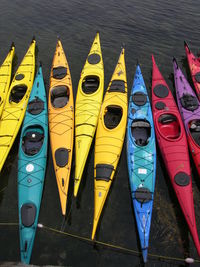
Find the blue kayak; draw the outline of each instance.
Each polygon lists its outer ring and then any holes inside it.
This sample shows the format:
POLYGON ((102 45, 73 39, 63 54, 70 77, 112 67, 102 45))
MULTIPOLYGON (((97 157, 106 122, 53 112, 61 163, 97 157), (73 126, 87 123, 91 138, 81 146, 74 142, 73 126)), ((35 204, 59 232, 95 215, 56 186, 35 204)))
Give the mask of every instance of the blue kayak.
POLYGON ((48 135, 48 127, 47 106, 46 95, 41 67, 40 67, 36 76, 30 97, 28 104, 22 129, 20 139, 18 159, 18 197, 19 219, 20 247, 21 257, 21 261, 28 264, 30 261, 38 220, 39 213, 44 181, 46 167, 48 135))
POLYGON ((147 92, 139 64, 136 71, 129 103, 127 133, 127 159, 131 192, 137 225, 144 263, 147 261, 149 238, 152 213, 153 203, 156 172, 156 151, 154 127, 151 108, 147 92))

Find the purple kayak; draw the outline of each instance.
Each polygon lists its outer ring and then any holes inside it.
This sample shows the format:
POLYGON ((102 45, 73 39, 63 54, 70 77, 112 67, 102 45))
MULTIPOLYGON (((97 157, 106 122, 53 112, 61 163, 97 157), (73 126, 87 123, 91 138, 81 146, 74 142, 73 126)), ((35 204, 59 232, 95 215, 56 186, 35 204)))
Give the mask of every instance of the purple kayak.
POLYGON ((183 73, 179 67, 175 58, 173 60, 174 73, 174 77, 176 90, 177 101, 179 109, 185 128, 190 151, 194 160, 199 175, 200 177, 200 159, 199 155, 200 151, 200 103, 196 95, 191 87, 189 83, 186 79, 183 73))

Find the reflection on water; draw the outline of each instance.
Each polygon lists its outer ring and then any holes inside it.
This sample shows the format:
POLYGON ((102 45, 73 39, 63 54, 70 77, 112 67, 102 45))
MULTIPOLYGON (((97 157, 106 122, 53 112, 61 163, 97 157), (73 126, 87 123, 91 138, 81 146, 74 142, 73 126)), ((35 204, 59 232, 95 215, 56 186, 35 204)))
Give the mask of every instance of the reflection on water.
MULTIPOLYGON (((100 31, 102 49, 105 71, 105 89, 108 84, 121 49, 121 45, 125 44, 126 63, 129 93, 131 88, 137 60, 139 60, 147 87, 151 87, 151 54, 154 53, 157 63, 173 92, 172 57, 175 56, 187 75, 189 75, 185 57, 183 41, 187 41, 194 52, 199 51, 199 15, 200 1, 159 1, 155 0, 149 1, 112 0, 74 1, 59 0, 55 1, 23 0, 19 1, 15 0, 11 1, 1 0, 0 5, 0 62, 2 62, 10 46, 11 42, 15 41, 17 57, 14 66, 15 71, 28 47, 33 35, 36 36, 38 51, 37 60, 43 61, 43 71, 48 92, 50 68, 56 43, 57 35, 61 38, 69 63, 72 75, 74 94, 76 93, 80 73, 96 32, 100 31)), ((189 256, 197 258, 197 253, 166 173, 159 153, 158 160, 155 200, 150 239, 149 253, 183 258, 189 256)), ((142 266, 140 258, 129 253, 125 254, 115 250, 102 247, 68 237, 49 232, 43 229, 38 229, 34 246, 31 263, 40 265, 47 264, 74 266, 142 266)), ((78 199, 74 199, 72 195, 73 189, 74 167, 71 176, 67 218, 64 222, 61 213, 56 181, 53 170, 52 160, 49 149, 48 165, 39 221, 45 225, 87 237, 91 235, 93 215, 93 175, 94 145, 93 145, 85 171, 78 199)), ((97 234, 97 239, 102 241, 140 251, 139 241, 131 201, 128 177, 125 148, 124 148, 118 168, 101 220, 97 234)), ((1 174, 0 181, 0 222, 18 222, 17 205, 17 154, 19 139, 18 137, 1 174)), ((0 261, 20 261, 18 227, 1 227, 0 248, 0 261)), ((193 186, 197 225, 200 226, 200 183, 193 165, 193 186)), ((170 266, 150 258, 148 266, 170 266)), ((181 262, 177 265, 174 261, 171 266, 185 266, 181 262)))

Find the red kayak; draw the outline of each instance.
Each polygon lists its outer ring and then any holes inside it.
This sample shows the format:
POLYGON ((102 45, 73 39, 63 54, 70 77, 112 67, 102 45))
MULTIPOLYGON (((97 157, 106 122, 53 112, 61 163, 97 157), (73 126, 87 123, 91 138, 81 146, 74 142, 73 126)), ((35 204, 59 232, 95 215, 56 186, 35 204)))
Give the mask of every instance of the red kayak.
POLYGON ((200 58, 195 57, 193 53, 191 51, 187 43, 185 42, 184 41, 184 45, 188 62, 188 63, 190 70, 191 75, 194 86, 199 100, 200 100, 200 58))
POLYGON ((193 200, 192 185, 190 162, 189 156, 186 136, 183 123, 172 94, 157 66, 154 57, 152 56, 153 67, 152 74, 152 107, 156 136, 167 171, 174 189, 180 205, 188 225, 196 247, 200 257, 200 245, 196 225, 193 200))

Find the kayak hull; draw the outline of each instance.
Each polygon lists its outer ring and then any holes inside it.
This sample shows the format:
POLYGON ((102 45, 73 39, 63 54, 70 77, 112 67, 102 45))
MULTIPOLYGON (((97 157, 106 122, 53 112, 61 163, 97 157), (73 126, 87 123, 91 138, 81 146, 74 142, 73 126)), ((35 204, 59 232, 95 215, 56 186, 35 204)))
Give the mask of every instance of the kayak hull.
POLYGON ((194 122, 200 122, 200 103, 198 99, 192 89, 190 85, 186 79, 183 73, 179 67, 175 59, 174 59, 173 63, 174 69, 174 75, 176 91, 177 101, 179 109, 185 128, 189 149, 193 158, 195 165, 199 175, 200 177, 200 159, 199 155, 200 151, 200 143, 198 143, 198 130, 195 134, 197 137, 193 138, 191 133, 190 130, 190 125, 194 122))
POLYGON ((98 122, 95 144, 94 176, 94 214, 92 236, 91 238, 94 239, 99 219, 111 185, 117 167, 124 141, 127 118, 127 84, 125 63, 124 52, 123 48, 118 61, 118 62, 110 82, 102 104, 101 110, 98 122))
POLYGON ((48 127, 47 106, 46 95, 41 67, 40 67, 33 86, 23 124, 20 139, 18 159, 18 198, 19 220, 20 245, 21 261, 28 264, 30 260, 36 232, 40 208, 46 167, 48 140, 48 127), (31 136, 38 135, 39 138, 35 144, 31 138, 31 143, 29 133, 31 136), (42 142, 42 145, 39 151, 38 144, 42 142))
POLYGON ((191 170, 186 136, 183 123, 177 107, 171 92, 170 91, 156 64, 153 55, 152 58, 153 63, 152 82, 152 106, 155 129, 158 143, 168 174, 176 195, 189 228, 199 254, 200 254, 200 249, 195 217, 194 208, 192 186, 191 170))
POLYGON ((13 79, 6 98, 1 117, 0 126, 0 171, 1 171, 11 148, 18 133, 24 118, 25 113, 27 105, 33 84, 35 71, 35 51, 36 41, 32 39, 32 42, 13 79))
POLYGON ((11 48, 8 54, 0 68, 0 118, 1 116, 5 102, 6 97, 8 92, 11 80, 12 70, 12 65, 15 52, 15 47, 13 43, 11 47, 11 48))
POLYGON ((81 74, 78 86, 76 99, 75 110, 75 169, 74 192, 74 196, 76 197, 78 193, 84 169, 90 149, 93 140, 97 125, 100 110, 103 96, 104 86, 104 70, 103 61, 100 43, 99 33, 97 33, 88 56, 81 74))
POLYGON ((129 103, 127 133, 127 160, 129 175, 129 179, 134 210, 140 241, 144 262, 148 261, 147 260, 148 248, 152 213, 156 173, 156 151, 154 127, 150 103, 140 68, 138 64, 136 71, 129 103), (141 145, 140 140, 143 133, 145 142, 145 143, 141 145), (146 136, 148 130, 144 126, 148 125, 149 133, 148 140, 146 136), (139 127, 139 124, 143 124, 143 127, 139 127), (133 126, 137 124, 137 128, 133 126))
POLYGON ((200 101, 200 58, 195 57, 193 53, 191 51, 189 47, 185 41, 185 43, 184 45, 186 54, 189 67, 192 79, 196 92, 198 98, 200 101))
POLYGON ((48 103, 49 125, 50 139, 53 162, 59 194, 60 201, 62 213, 64 216, 66 213, 67 199, 68 191, 71 169, 73 150, 74 130, 74 103, 73 96, 72 83, 71 76, 68 63, 60 40, 58 40, 55 51, 51 70, 50 81, 49 99, 48 103))

